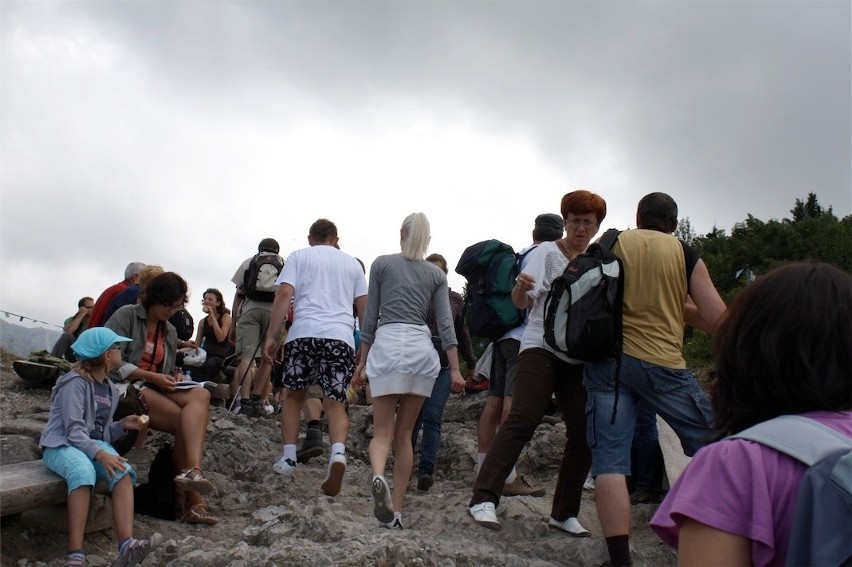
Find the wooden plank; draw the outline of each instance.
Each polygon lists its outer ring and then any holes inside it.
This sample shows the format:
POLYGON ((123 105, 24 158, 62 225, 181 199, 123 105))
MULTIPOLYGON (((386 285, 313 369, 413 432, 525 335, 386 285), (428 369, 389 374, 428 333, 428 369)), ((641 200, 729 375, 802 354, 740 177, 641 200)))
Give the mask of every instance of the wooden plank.
MULTIPOLYGON (((49 470, 41 459, 0 466, 0 517, 43 506, 64 503, 67 499, 67 492, 65 480, 49 470)), ((143 449, 133 449, 125 456, 136 470, 138 483, 147 482, 151 459, 149 453, 143 449)), ((95 488, 96 492, 105 494, 107 486, 105 482, 99 481, 95 488)))
POLYGON ((36 507, 61 503, 67 499, 65 481, 53 472, 49 471, 42 460, 0 466, 0 512, 0 516, 18 513, 36 507))
POLYGON ((674 483, 691 459, 691 458, 685 455, 679 439, 676 434, 668 424, 658 415, 657 418, 657 423, 659 435, 659 444, 663 454, 667 478, 670 486, 674 483))

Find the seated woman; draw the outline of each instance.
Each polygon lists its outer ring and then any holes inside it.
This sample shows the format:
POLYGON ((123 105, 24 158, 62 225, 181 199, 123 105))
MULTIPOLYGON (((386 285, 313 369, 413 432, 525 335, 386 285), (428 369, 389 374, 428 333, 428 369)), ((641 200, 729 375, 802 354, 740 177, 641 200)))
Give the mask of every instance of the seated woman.
POLYGON ((196 381, 214 381, 223 364, 226 357, 233 352, 233 345, 229 339, 232 322, 230 311, 225 305, 223 295, 218 289, 210 288, 204 292, 202 302, 202 310, 209 315, 200 321, 195 340, 186 342, 187 350, 202 347, 206 353, 206 359, 202 365, 190 368, 192 379, 196 381))
POLYGON ((651 521, 651 528, 667 543, 677 548, 680 565, 783 565, 787 563, 797 492, 807 466, 795 459, 754 441, 728 437, 780 415, 803 415, 847 437, 852 437, 852 352, 849 348, 852 306, 852 276, 835 267, 820 262, 798 262, 775 269, 748 286, 733 302, 714 342, 715 373, 711 399, 716 415, 716 441, 700 449, 678 478, 651 521))
POLYGON ((120 343, 123 362, 112 378, 118 381, 131 381, 130 387, 140 387, 140 396, 150 418, 150 428, 175 435, 174 459, 179 472, 174 483, 186 496, 181 518, 189 523, 215 524, 217 520, 208 512, 202 496, 212 490, 212 484, 204 477, 201 465, 209 415, 210 393, 202 387, 183 389, 176 386, 185 379, 183 375, 175 366, 177 336, 175 328, 167 319, 185 305, 187 297, 187 283, 176 273, 166 272, 152 279, 140 294, 140 303, 119 308, 105 325, 120 335, 132 338, 132 342, 120 343))

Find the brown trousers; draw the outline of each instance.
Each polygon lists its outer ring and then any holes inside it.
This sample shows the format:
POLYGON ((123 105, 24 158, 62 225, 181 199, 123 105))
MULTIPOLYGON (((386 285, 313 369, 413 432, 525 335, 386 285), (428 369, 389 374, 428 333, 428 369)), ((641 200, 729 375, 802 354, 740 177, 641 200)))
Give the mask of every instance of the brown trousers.
POLYGON ((498 505, 504 483, 526 444, 532 437, 555 394, 566 428, 566 440, 553 500, 551 516, 559 522, 578 515, 581 501, 583 484, 591 464, 591 453, 586 440, 586 391, 582 383, 583 366, 562 361, 545 349, 535 348, 521 351, 517 364, 517 379, 510 412, 506 421, 500 428, 482 465, 474 487, 474 492, 470 506, 487 501, 498 505))

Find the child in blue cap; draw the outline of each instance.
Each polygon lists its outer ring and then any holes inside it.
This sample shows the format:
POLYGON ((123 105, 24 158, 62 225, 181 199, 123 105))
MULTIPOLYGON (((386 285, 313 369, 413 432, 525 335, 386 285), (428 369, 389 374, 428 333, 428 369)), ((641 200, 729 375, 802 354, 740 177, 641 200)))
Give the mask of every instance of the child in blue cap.
POLYGON ((91 493, 98 478, 108 482, 119 553, 117 564, 124 566, 139 563, 162 537, 158 533, 147 540, 133 539, 133 488, 137 474, 109 443, 128 430, 138 430, 144 428, 148 416, 130 415, 119 421, 112 421, 120 398, 119 389, 107 379, 107 372, 118 367, 123 362, 117 343, 132 341, 107 328, 99 327, 85 330, 70 347, 79 360, 69 372, 60 377, 52 390, 50 416, 39 443, 43 451, 43 460, 48 468, 66 480, 68 492, 68 522, 69 546, 65 566, 78 567, 85 564, 85 553, 82 549, 91 493))

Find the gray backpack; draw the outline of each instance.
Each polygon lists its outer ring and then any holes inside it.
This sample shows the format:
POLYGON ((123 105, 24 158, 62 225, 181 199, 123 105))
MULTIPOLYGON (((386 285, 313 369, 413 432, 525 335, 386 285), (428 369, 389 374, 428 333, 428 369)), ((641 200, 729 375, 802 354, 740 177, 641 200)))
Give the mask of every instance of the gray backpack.
POLYGON ((795 506, 794 517, 787 553, 787 566, 852 566, 852 439, 811 419, 802 416, 784 415, 760 423, 732 436, 757 442, 781 452, 806 464, 808 468, 800 483, 795 506))

